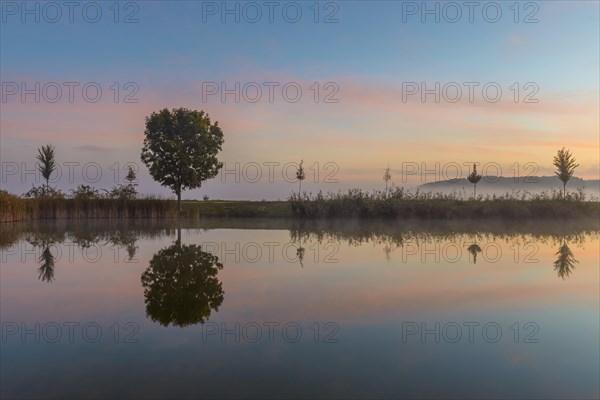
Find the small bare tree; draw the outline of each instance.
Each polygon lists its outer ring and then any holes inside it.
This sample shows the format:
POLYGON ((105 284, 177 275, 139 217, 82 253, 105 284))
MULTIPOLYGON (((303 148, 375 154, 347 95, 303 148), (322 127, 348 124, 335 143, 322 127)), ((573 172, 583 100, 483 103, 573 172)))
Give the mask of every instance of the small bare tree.
POLYGON ((296 177, 299 182, 299 197, 301 194, 301 184, 302 182, 305 178, 305 174, 302 164, 303 166, 303 160, 301 160, 301 161, 298 168, 296 173, 296 177))
POLYGON ((388 167, 387 167, 384 172, 383 179, 385 182, 385 188, 386 194, 388 191, 388 183, 391 179, 391 171, 388 163, 388 167))
POLYGON ((573 175, 576 168, 579 166, 569 150, 564 148, 558 150, 557 154, 554 158, 553 163, 557 169, 555 173, 558 177, 563 183, 563 197, 566 197, 566 185, 573 175))
POLYGON ((482 176, 477 174, 476 165, 475 163, 473 166, 473 171, 467 177, 468 181, 474 185, 474 200, 476 197, 476 187, 477 183, 481 180, 482 176))

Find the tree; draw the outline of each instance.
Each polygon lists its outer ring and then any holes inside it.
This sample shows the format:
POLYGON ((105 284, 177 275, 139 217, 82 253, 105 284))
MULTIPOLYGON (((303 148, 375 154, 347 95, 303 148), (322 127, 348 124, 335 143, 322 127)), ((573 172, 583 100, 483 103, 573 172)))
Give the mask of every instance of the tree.
POLYGON ((51 175, 56 169, 55 154, 53 145, 46 145, 38 149, 38 154, 36 157, 39 162, 38 169, 43 177, 46 181, 46 190, 49 190, 49 180, 51 175))
POLYGON ((555 173, 558 177, 563 183, 563 197, 566 197, 566 185, 573 175, 576 168, 579 166, 569 150, 563 148, 559 150, 553 160, 553 164, 557 169, 555 173))
POLYGON ((477 183, 481 180, 482 176, 477 174, 476 165, 477 164, 474 164, 472 173, 467 176, 468 181, 474 185, 474 198, 476 198, 476 187, 477 183))
POLYGON ((137 180, 135 172, 132 166, 130 164, 128 167, 128 173, 125 178, 125 179, 128 183, 128 186, 133 186, 131 187, 137 186, 137 183, 133 183, 137 180))
POLYGON ((388 191, 388 181, 391 180, 391 171, 388 164, 388 167, 385 169, 383 179, 385 182, 385 186, 386 194, 388 191))
POLYGON ((185 108, 180 108, 169 110, 165 108, 157 113, 153 112, 146 120, 145 137, 141 155, 141 159, 148 168, 151 176, 163 186, 169 187, 177 195, 178 205, 178 211, 181 211, 181 194, 182 190, 199 188, 203 182, 216 176, 223 165, 217 158, 217 154, 221 150, 224 140, 224 135, 217 122, 212 124, 208 114, 203 111, 190 110, 185 108))
POLYGON ((305 178, 305 173, 302 164, 303 164, 303 160, 301 160, 301 161, 298 168, 296 173, 296 177, 299 182, 299 197, 301 194, 301 184, 302 182, 305 178))

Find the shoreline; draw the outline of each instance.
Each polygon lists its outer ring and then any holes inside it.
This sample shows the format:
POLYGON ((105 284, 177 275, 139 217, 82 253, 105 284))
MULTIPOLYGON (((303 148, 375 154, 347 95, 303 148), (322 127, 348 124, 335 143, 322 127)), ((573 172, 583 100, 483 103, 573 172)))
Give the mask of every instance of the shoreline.
MULTIPOLYGON (((313 201, 228 201, 218 200, 196 201, 182 201, 181 219, 231 218, 254 219, 288 219, 301 221, 368 220, 389 222, 406 220, 423 221, 448 221, 471 220, 478 221, 501 220, 511 221, 526 220, 532 221, 545 219, 572 220, 586 218, 600 219, 600 202, 555 199, 543 200, 531 200, 497 199, 493 200, 410 199, 399 201, 377 201, 367 205, 362 204, 342 205, 313 201)), ((126 200, 100 199, 87 200, 73 199, 24 199, 13 197, 12 202, 0 201, 0 223, 25 222, 39 220, 96 220, 100 219, 117 220, 147 220, 178 219, 176 200, 152 199, 126 200)))

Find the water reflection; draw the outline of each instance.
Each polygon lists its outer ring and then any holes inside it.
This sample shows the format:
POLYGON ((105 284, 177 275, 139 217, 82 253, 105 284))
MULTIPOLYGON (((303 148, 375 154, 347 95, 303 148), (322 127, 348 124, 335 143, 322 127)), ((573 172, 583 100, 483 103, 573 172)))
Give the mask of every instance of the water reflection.
MULTIPOLYGON (((400 225, 378 222, 366 223, 362 222, 332 221, 309 223, 283 220, 279 221, 259 221, 259 227, 269 229, 287 229, 294 244, 297 262, 304 268, 306 248, 327 241, 339 243, 345 242, 351 246, 357 247, 369 244, 381 246, 386 260, 390 262, 393 253, 409 244, 418 248, 452 241, 465 244, 470 263, 477 264, 478 258, 484 250, 480 245, 484 239, 486 244, 504 242, 510 250, 525 242, 546 243, 556 243, 558 247, 553 267, 559 278, 566 279, 572 274, 578 262, 569 243, 580 245, 584 243, 587 237, 598 235, 598 223, 591 221, 572 221, 564 222, 542 221, 532 225, 522 224, 488 223, 484 225, 470 222, 437 223, 408 221, 400 225)), ((202 292, 198 278, 205 276, 207 286, 214 283, 206 274, 222 268, 217 256, 211 256, 200 248, 185 246, 180 243, 181 230, 203 232, 214 224, 245 228, 248 221, 233 220, 225 221, 204 221, 201 228, 193 221, 178 222, 172 221, 130 221, 118 224, 104 221, 54 221, 49 223, 21 224, 5 224, 0 227, 2 234, 0 249, 7 250, 23 240, 38 251, 38 278, 45 282, 54 282, 57 258, 55 247, 67 243, 71 244, 82 252, 93 247, 117 247, 125 250, 129 261, 135 258, 139 239, 158 239, 171 236, 177 240, 176 244, 156 253, 145 274, 144 287, 147 293, 158 292, 165 302, 171 297, 151 276, 167 278, 169 274, 166 263, 174 263, 172 277, 199 274, 187 288, 182 285, 170 288, 182 294, 188 292, 190 300, 194 298, 193 290, 202 292)), ((206 287, 204 298, 195 300, 204 308, 203 317, 196 317, 197 322, 203 322, 219 304, 219 286, 216 282, 214 288, 206 287)), ((163 324, 186 325, 185 318, 168 318, 158 311, 160 303, 149 300, 148 315, 154 315, 156 320, 163 324)))
POLYGON ((473 259, 473 264, 476 264, 477 260, 477 254, 482 252, 482 250, 480 246, 476 243, 472 243, 467 249, 471 257, 472 255, 473 259))
MULTIPOLYGON (((60 246, 66 244, 78 249, 82 253, 87 249, 93 248, 112 247, 124 248, 127 253, 127 259, 131 261, 135 256, 137 249, 137 242, 140 232, 129 231, 120 229, 105 231, 89 230, 79 229, 71 232, 64 230, 47 230, 27 232, 24 240, 35 250, 39 250, 39 256, 37 260, 40 265, 38 269, 39 273, 39 279, 45 282, 51 283, 54 279, 55 267, 57 256, 55 253, 61 253, 60 246)), ((2 249, 9 247, 16 242, 11 241, 5 245, 0 247, 2 249)))
MULTIPOLYGON (((469 244, 467 248, 470 263, 477 264, 477 258, 483 251, 477 240, 484 239, 489 243, 506 242, 508 249, 526 248, 531 244, 560 243, 554 268, 560 278, 565 279, 571 275, 578 262, 568 244, 569 241, 581 245, 585 243, 587 237, 598 235, 598 222, 587 221, 543 221, 532 226, 526 226, 511 224, 507 226, 503 223, 482 225, 475 223, 452 223, 453 229, 444 228, 444 223, 431 225, 427 223, 413 225, 409 223, 400 229, 394 224, 371 223, 321 222, 307 224, 303 223, 293 225, 290 231, 291 239, 295 241, 316 241, 320 243, 327 241, 345 242, 356 247, 371 244, 382 245, 385 259, 389 262, 394 250, 403 248, 408 243, 426 248, 428 244, 455 241, 469 244)), ((530 256, 536 253, 530 250, 529 255, 524 250, 520 256, 522 262, 538 262, 530 256)), ((519 261, 515 252, 515 262, 519 261)))
POLYGON ((303 262, 305 254, 305 249, 302 245, 302 238, 299 238, 299 241, 298 246, 296 250, 296 255, 298 259, 300 265, 303 269, 304 265, 303 262))
POLYGON ((178 239, 176 243, 157 252, 151 259, 148 267, 141 276, 141 281, 144 288, 144 292, 147 316, 164 326, 172 325, 182 327, 205 322, 209 317, 212 310, 217 311, 224 299, 224 291, 221 283, 217 277, 219 270, 223 269, 223 265, 215 255, 203 251, 199 245, 182 245, 178 239))
POLYGON ((0 226, 0 246, 2 250, 1 309, 7 342, 2 344, 0 397, 101 397, 106 398, 197 397, 201 386, 204 397, 294 397, 429 398, 553 398, 598 398, 598 225, 589 220, 579 224, 570 221, 506 224, 412 222, 367 224, 350 222, 306 224, 295 221, 182 221, 180 232, 175 221, 66 222, 58 221, 20 226, 0 226), (98 323, 104 333, 97 344, 83 340, 81 326, 98 323), (59 343, 52 343, 56 327, 79 322, 73 343, 65 327, 59 343), (465 327, 457 343, 450 326, 478 323, 473 342, 465 327), (327 321, 339 325, 338 344, 324 343, 327 321), (485 324, 498 324, 503 332, 496 344, 483 334, 485 324), (300 326, 303 332, 298 342, 287 340, 282 327, 300 326), (336 244, 336 263, 323 262, 329 251, 318 241, 336 244), (122 341, 130 332, 123 327, 138 326, 135 345, 122 341), (404 323, 409 323, 421 330, 403 341, 404 323), (533 345, 526 341, 532 321, 538 329, 533 345), (101 247, 105 257, 89 262, 83 255, 93 255, 101 247), (256 324, 263 329, 260 340, 253 342, 256 324), (493 249, 502 249, 503 257, 495 261, 493 249), (462 251, 462 258, 454 259, 453 250, 462 251), (66 258, 65 249, 74 254, 74 261, 66 258), (39 322, 39 339, 32 333, 39 322), (122 249, 117 261, 113 247, 122 249), (276 327, 272 337, 265 326, 276 327), (535 262, 528 262, 533 249, 535 262))
POLYGON ((572 272, 575 268, 575 264, 579 262, 575 258, 573 253, 567 243, 566 239, 563 239, 563 242, 556 253, 557 257, 556 261, 554 263, 554 270, 557 271, 558 276, 563 279, 567 278, 572 272))
MULTIPOLYGON (((37 279, 50 283, 54 280, 55 266, 55 257, 50 248, 57 245, 57 239, 49 235, 41 235, 34 235, 27 237, 26 242, 33 247, 31 248, 41 250, 37 260, 40 265, 38 269, 39 274, 37 279)), ((63 236, 62 240, 64 240, 63 236)))
POLYGON ((38 260, 41 264, 38 270, 39 274, 38 279, 49 283, 53 281, 54 279, 55 258, 51 251, 49 246, 46 246, 42 252, 38 260))

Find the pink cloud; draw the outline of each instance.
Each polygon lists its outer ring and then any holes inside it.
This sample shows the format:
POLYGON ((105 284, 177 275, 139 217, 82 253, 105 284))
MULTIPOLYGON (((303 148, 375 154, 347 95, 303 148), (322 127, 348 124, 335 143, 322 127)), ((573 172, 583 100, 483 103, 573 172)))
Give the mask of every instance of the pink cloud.
MULTIPOLYGON (((243 101, 223 103, 217 95, 204 102, 202 98, 202 81, 193 81, 185 86, 172 86, 167 82, 159 82, 152 88, 140 88, 139 102, 131 104, 116 103, 107 94, 99 103, 91 104, 84 101, 49 103, 25 103, 10 101, 2 104, 2 141, 37 144, 49 142, 99 148, 138 148, 143 138, 144 118, 152 112, 167 107, 185 107, 207 110, 214 121, 218 120, 226 133, 225 155, 230 158, 251 160, 272 159, 275 153, 279 159, 310 158, 337 162, 352 170, 408 158, 414 161, 422 160, 491 159, 495 161, 535 161, 548 166, 554 150, 566 145, 574 151, 586 172, 597 168, 599 147, 597 110, 599 105, 597 93, 577 95, 540 93, 538 104, 515 103, 510 92, 504 94, 498 103, 490 103, 479 99, 471 104, 465 97, 459 102, 422 103, 419 96, 402 97, 402 85, 359 76, 327 77, 323 79, 298 79, 283 73, 267 74, 263 72, 246 79, 228 78, 230 88, 234 82, 296 82, 305 90, 301 101, 294 104, 280 100, 270 103, 265 100, 254 104, 243 101), (339 103, 314 103, 309 87, 316 82, 337 82, 339 103)), ((44 80, 31 77, 22 77, 31 82, 44 80)), ((356 178, 356 174, 348 174, 350 180, 356 178)))

